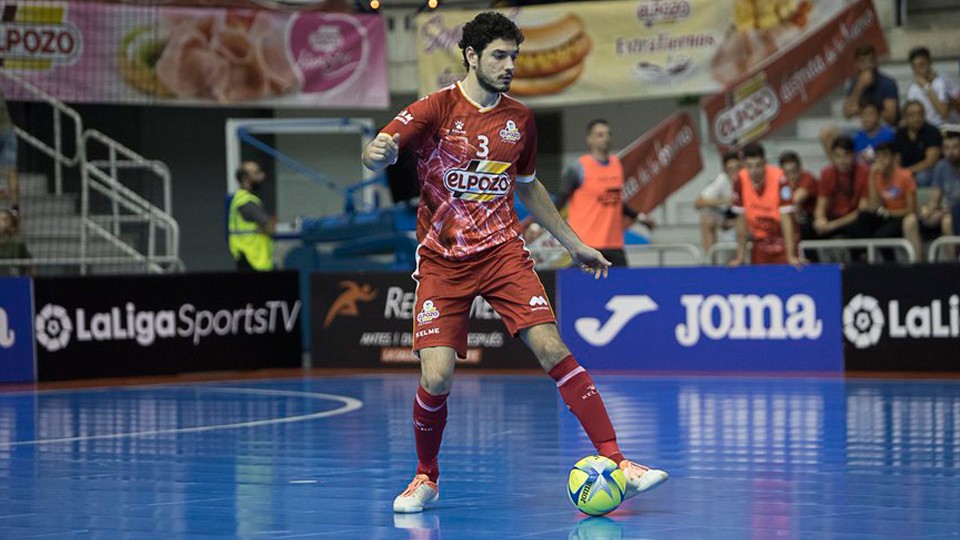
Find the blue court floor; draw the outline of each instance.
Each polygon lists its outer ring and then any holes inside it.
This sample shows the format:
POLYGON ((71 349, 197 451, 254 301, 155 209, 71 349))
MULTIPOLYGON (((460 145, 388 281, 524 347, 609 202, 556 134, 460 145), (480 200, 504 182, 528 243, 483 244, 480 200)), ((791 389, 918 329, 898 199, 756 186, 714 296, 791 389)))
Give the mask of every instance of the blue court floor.
POLYGON ((547 377, 460 374, 455 382, 441 457, 441 500, 422 515, 393 515, 391 501, 410 479, 416 465, 410 413, 418 377, 412 374, 367 375, 0 393, 0 538, 229 538, 470 539, 474 538, 603 539, 923 539, 960 538, 960 382, 880 379, 680 378, 602 375, 595 376, 628 458, 669 470, 672 480, 657 490, 630 500, 606 518, 585 518, 565 498, 565 478, 570 465, 593 449, 547 377))

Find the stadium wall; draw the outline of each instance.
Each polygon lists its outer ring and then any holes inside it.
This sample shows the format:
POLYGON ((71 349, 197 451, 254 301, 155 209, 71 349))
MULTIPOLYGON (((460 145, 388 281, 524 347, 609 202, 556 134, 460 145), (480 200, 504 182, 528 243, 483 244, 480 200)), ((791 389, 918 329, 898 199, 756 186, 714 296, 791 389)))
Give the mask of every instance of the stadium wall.
MULTIPOLYGON (((959 372, 960 360, 960 264, 886 265, 727 268, 615 269, 607 280, 596 281, 572 269, 542 275, 566 342, 585 366, 598 370, 701 374, 736 373, 828 375, 866 371, 959 372)), ((66 278, 0 278, 0 382, 10 382, 300 366, 302 306, 296 272, 255 273, 195 273, 167 276, 129 276, 66 278)), ((408 353, 417 318, 413 310, 413 282, 406 273, 321 273, 312 275, 311 325, 313 366, 331 368, 408 368, 416 363, 408 353)), ((519 342, 506 334, 501 322, 485 303, 478 300, 472 311, 467 368, 536 369, 536 361, 519 342)))

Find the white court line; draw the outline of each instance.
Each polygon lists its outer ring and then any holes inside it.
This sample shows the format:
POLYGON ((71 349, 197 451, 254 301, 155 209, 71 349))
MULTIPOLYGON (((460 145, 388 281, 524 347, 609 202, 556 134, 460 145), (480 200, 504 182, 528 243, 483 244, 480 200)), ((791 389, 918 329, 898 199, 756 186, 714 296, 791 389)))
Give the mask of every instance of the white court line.
POLYGON ((170 434, 193 433, 229 429, 233 429, 298 422, 344 414, 357 410, 363 406, 363 402, 352 397, 321 393, 315 393, 281 390, 214 387, 203 387, 190 390, 208 390, 219 392, 296 397, 302 397, 319 400, 332 400, 344 402, 343 406, 333 410, 295 416, 226 424, 134 432, 59 438, 27 441, 0 442, 0 448, 6 448, 29 445, 38 445, 75 442, 93 440, 105 440, 170 434))

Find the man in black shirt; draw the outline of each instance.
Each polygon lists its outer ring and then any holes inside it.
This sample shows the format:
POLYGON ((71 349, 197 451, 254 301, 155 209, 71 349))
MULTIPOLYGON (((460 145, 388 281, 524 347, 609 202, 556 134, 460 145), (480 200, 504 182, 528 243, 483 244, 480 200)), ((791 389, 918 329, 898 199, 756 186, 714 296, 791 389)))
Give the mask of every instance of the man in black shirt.
POLYGON ((900 166, 909 170, 913 175, 916 181, 917 187, 928 187, 932 185, 932 170, 941 156, 942 137, 937 128, 925 121, 925 111, 923 106, 919 101, 912 100, 905 103, 903 110, 905 121, 905 125, 897 130, 893 143, 894 150, 899 156, 900 166))

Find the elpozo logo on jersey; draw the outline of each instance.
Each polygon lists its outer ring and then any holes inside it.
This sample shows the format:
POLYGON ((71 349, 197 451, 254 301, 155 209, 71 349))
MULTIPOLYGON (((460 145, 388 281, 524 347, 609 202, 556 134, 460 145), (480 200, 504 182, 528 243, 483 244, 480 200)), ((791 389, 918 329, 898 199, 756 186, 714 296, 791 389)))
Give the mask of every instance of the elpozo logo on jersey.
POLYGON ((105 312, 89 313, 83 308, 76 308, 72 315, 65 307, 47 303, 38 313, 35 320, 36 338, 39 345, 49 352, 57 352, 65 349, 73 343, 119 341, 131 340, 144 347, 148 347, 159 339, 181 338, 190 340, 195 347, 208 336, 253 335, 262 335, 293 331, 302 306, 299 300, 292 304, 283 300, 270 300, 256 307, 249 303, 242 308, 213 310, 199 309, 192 304, 184 304, 175 310, 139 311, 133 303, 128 302, 122 307, 114 307, 105 312))
POLYGON ((844 337, 858 349, 865 349, 876 345, 884 338, 899 339, 960 338, 960 295, 951 295, 946 301, 939 299, 933 300, 927 305, 915 305, 905 309, 898 300, 887 301, 886 310, 879 300, 866 294, 857 294, 849 300, 843 311, 844 337))
POLYGON ((500 136, 504 143, 515 144, 521 139, 521 134, 514 121, 512 120, 508 120, 504 129, 499 132, 500 136))
POLYGON ((510 163, 486 160, 471 160, 465 169, 449 169, 443 173, 444 186, 457 198, 473 201, 486 202, 508 194, 512 183, 510 176, 505 172, 510 168, 510 163))

